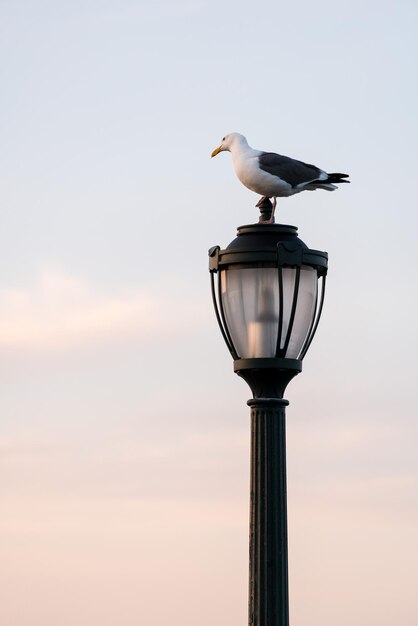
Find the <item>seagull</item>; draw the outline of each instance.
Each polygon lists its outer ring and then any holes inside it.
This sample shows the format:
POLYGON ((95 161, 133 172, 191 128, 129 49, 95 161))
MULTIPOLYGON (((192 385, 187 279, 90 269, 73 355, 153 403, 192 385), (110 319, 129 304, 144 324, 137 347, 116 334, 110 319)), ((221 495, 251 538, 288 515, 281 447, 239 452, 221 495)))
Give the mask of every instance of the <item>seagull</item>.
POLYGON ((245 137, 238 133, 232 133, 223 137, 221 145, 212 152, 211 158, 223 151, 231 152, 234 169, 239 180, 249 189, 263 196, 256 206, 260 206, 267 198, 273 198, 273 204, 270 219, 261 223, 274 223, 274 215, 278 197, 287 197, 306 190, 324 189, 330 191, 337 189, 336 184, 351 182, 345 179, 350 175, 338 173, 328 173, 313 165, 274 153, 256 150, 250 147, 245 137))

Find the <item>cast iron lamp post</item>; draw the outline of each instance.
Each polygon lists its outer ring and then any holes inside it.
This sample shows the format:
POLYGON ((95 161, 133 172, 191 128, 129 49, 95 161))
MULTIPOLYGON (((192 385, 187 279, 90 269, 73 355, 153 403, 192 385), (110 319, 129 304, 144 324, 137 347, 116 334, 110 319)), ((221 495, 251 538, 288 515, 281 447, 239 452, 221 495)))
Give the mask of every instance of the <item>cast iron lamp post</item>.
POLYGON ((249 572, 249 626, 289 626, 287 531, 285 409, 289 402, 283 398, 287 383, 302 370, 302 362, 317 328, 323 305, 328 253, 309 249, 298 237, 296 226, 276 224, 255 224, 239 227, 237 237, 222 251, 218 245, 209 249, 209 267, 211 278, 212 294, 216 315, 223 337, 234 360, 234 371, 249 384, 254 397, 247 402, 251 409, 250 565, 249 572))

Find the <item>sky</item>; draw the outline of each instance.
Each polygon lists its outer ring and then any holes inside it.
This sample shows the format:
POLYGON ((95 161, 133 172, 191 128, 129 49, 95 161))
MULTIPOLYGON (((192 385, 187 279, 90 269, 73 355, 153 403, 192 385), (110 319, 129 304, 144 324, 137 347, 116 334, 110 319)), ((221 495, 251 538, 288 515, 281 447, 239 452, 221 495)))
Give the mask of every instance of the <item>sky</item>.
POLYGON ((301 373, 288 387, 287 432, 291 625, 305 626, 417 625, 418 531, 417 270, 418 219, 414 187, 417 165, 417 4, 415 0, 355 0, 343 6, 330 1, 259 2, 207 0, 97 1, 0 0, 0 251, 0 589, 0 622, 8 626, 235 625, 247 623, 249 461, 249 388, 236 376, 215 320, 210 297, 207 250, 216 243, 224 247, 235 237, 237 225, 257 222, 256 195, 237 182, 228 153, 208 158, 226 132, 242 132, 254 148, 279 152, 351 176, 352 183, 333 193, 304 193, 278 202, 277 221, 298 226, 300 238, 311 248, 329 251, 329 271, 323 317, 301 373))

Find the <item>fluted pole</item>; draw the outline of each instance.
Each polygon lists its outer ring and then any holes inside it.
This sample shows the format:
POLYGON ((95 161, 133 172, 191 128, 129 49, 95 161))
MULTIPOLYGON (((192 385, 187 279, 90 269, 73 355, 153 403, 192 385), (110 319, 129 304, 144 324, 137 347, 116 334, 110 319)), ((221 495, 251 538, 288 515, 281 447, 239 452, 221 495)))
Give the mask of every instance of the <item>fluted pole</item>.
POLYGON ((255 398, 248 401, 251 411, 251 486, 250 509, 250 558, 249 581, 249 626, 289 626, 287 524, 286 459, 285 411, 288 401, 281 398, 255 398))

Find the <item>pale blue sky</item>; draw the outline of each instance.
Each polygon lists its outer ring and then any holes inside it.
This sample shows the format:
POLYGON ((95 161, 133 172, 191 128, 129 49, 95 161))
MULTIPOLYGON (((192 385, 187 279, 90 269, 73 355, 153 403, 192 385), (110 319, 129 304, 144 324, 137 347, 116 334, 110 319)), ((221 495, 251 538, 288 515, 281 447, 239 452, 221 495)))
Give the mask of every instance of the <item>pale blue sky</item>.
POLYGON ((10 1, 0 0, 0 200, 1 204, 0 325, 0 465, 2 514, 0 520, 0 582, 5 595, 0 611, 0 622, 12 626, 105 626, 147 624, 181 626, 246 623, 248 532, 248 388, 235 376, 211 308, 206 249, 230 242, 238 225, 257 221, 256 196, 237 182, 228 153, 208 158, 226 132, 241 131, 253 147, 272 150, 351 175, 352 184, 334 193, 306 193, 278 202, 278 220, 297 225, 301 237, 309 246, 330 252, 330 271, 323 319, 300 376, 288 388, 289 511, 291 623, 305 626, 417 625, 418 531, 418 403, 416 397, 418 335, 416 170, 417 166, 417 2, 281 2, 10 1))

